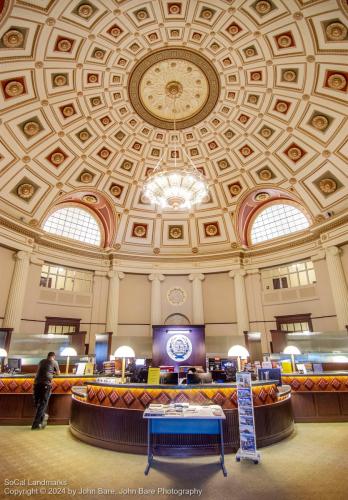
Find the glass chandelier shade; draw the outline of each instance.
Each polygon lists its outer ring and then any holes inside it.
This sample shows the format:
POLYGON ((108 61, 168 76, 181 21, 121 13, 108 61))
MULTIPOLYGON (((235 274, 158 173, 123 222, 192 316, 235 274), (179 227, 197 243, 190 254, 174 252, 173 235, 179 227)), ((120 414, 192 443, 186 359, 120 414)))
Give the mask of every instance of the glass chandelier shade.
POLYGON ((180 209, 189 209, 193 206, 203 201, 208 195, 208 189, 205 181, 203 177, 197 169, 189 168, 167 168, 158 168, 149 176, 144 185, 144 195, 153 203, 158 205, 162 208, 170 208, 175 210, 180 209))
MULTIPOLYGON (((172 166, 168 167, 162 165, 163 154, 158 162, 153 172, 149 175, 144 184, 143 189, 144 196, 152 203, 157 205, 162 208, 167 208, 176 210, 181 209, 190 209, 204 200, 208 198, 209 192, 207 182, 188 156, 183 147, 181 150, 183 158, 185 156, 188 161, 188 166, 182 167, 177 166, 178 148, 176 136, 174 144, 174 161, 172 166)), ((174 116, 173 123, 173 130, 176 131, 175 115, 176 111, 175 106, 175 94, 173 94, 174 102, 173 112, 174 116)))

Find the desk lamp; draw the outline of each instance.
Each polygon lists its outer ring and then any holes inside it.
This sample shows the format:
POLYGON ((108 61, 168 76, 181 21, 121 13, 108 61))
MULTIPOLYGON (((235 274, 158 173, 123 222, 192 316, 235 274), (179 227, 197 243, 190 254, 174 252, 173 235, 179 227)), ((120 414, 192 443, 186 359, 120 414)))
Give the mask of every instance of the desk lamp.
POLYGON ((122 374, 121 383, 125 383, 125 362, 126 358, 133 358, 135 357, 135 353, 134 351, 131 347, 127 346, 121 346, 116 349, 116 350, 114 354, 115 358, 122 358, 122 374))
POLYGON ((249 357, 249 353, 247 349, 243 346, 239 345, 234 345, 229 349, 228 353, 228 357, 237 357, 238 372, 239 371, 241 371, 241 359, 246 359, 249 357))
POLYGON ((77 354, 76 350, 74 348, 70 347, 66 347, 62 350, 61 355, 63 356, 67 356, 66 370, 66 374, 68 374, 69 366, 70 356, 76 356, 77 354))
POLYGON ((283 352, 285 354, 289 354, 291 355, 291 359, 293 372, 296 372, 295 360, 294 355, 302 354, 301 353, 301 351, 296 346, 292 346, 290 345, 285 348, 283 352))

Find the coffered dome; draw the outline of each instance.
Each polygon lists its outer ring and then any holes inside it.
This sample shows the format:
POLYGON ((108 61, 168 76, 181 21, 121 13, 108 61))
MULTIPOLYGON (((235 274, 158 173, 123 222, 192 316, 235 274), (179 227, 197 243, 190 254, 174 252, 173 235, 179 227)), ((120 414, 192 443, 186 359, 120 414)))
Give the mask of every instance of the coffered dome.
POLYGON ((50 0, 4 1, 0 18, 0 57, 3 63, 0 78, 0 212, 6 220, 20 221, 37 232, 35 238, 43 237, 42 223, 62 199, 77 199, 88 208, 106 199, 113 218, 105 228, 112 227, 112 234, 106 235, 107 244, 123 255, 142 254, 161 256, 223 253, 244 244, 238 215, 252 193, 253 199, 266 204, 277 199, 294 200, 314 222, 322 220, 330 213, 341 214, 347 207, 347 123, 348 70, 347 66, 348 10, 345 1, 240 1, 216 0, 205 1, 73 0, 66 2, 50 0), (210 197, 192 212, 163 210, 149 204, 142 194, 143 183, 161 158, 167 166, 176 158, 178 167, 188 166, 182 148, 210 184, 210 197), (173 97, 175 97, 177 130, 173 130, 173 97), (177 140, 180 146, 176 152, 172 144, 177 140))

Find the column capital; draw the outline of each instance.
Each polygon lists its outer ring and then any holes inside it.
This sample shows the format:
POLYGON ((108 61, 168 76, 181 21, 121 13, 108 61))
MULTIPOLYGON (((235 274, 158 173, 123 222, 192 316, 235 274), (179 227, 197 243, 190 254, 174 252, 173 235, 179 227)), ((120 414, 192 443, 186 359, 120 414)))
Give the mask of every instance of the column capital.
POLYGON ((324 250, 320 250, 315 254, 311 255, 311 261, 314 262, 319 261, 325 259, 325 256, 326 254, 324 250))
POLYGON ((22 260, 28 260, 30 255, 29 252, 23 251, 22 250, 17 252, 16 252, 14 256, 14 259, 19 261, 22 260))
POLYGON ((44 260, 34 255, 31 255, 30 257, 30 261, 33 265, 34 264, 42 266, 44 264, 44 260))
POLYGON ((193 273, 188 276, 188 278, 191 282, 192 281, 196 280, 203 281, 205 278, 204 274, 200 273, 193 273))
POLYGON ((325 249, 326 255, 328 254, 334 256, 339 256, 342 252, 342 251, 339 247, 335 246, 330 246, 325 249))
POLYGON ((95 272, 94 270, 94 277, 107 277, 107 272, 105 271, 100 271, 96 270, 95 272))
POLYGON ((148 276, 148 280, 152 282, 157 280, 161 282, 165 280, 165 276, 163 274, 157 273, 153 273, 149 275, 148 276))
POLYGON ((231 278, 235 278, 237 276, 245 277, 247 273, 248 272, 244 269, 237 269, 235 270, 231 270, 229 273, 229 277, 231 278))
POLYGON ((123 272, 114 270, 110 270, 112 271, 108 271, 107 276, 110 279, 117 277, 121 280, 125 277, 125 274, 123 272))
POLYGON ((258 269, 250 269, 246 271, 246 274, 251 275, 259 275, 261 274, 261 270, 257 268, 258 269))

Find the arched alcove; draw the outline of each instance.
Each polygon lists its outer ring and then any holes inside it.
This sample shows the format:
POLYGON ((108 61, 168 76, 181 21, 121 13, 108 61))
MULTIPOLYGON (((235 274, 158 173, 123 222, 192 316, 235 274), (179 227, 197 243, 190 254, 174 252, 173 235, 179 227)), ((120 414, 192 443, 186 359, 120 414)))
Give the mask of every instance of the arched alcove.
POLYGON ((166 318, 164 323, 165 325, 169 325, 186 326, 191 324, 189 319, 185 315, 178 313, 173 313, 166 318))

